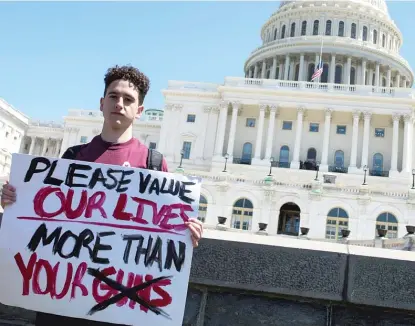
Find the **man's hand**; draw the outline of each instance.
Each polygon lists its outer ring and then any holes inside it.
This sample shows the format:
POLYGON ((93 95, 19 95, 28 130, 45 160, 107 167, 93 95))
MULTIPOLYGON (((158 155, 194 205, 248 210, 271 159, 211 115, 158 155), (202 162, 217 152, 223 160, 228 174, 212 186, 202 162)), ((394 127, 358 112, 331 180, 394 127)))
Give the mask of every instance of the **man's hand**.
POLYGON ((16 189, 11 185, 7 182, 3 185, 2 190, 1 201, 1 205, 4 209, 7 205, 14 203, 16 200, 16 189))
POLYGON ((194 218, 190 218, 185 224, 186 224, 191 232, 191 236, 193 245, 193 247, 197 247, 198 245, 198 241, 202 238, 203 228, 203 224, 199 220, 194 218))

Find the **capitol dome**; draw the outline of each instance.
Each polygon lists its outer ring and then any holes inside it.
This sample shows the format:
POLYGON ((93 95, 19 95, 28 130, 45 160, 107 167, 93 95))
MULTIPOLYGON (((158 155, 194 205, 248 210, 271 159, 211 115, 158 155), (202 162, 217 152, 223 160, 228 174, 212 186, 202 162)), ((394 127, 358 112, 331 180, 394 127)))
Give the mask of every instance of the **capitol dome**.
POLYGON ((295 1, 282 1, 277 11, 266 21, 261 30, 262 45, 251 53, 245 64, 245 77, 263 79, 276 79, 284 81, 311 82, 312 76, 321 60, 323 67, 322 75, 313 81, 320 84, 367 85, 386 88, 393 87, 399 87, 408 88, 412 87, 414 77, 413 72, 407 61, 400 54, 400 49, 403 41, 402 34, 390 16, 385 0, 341 0, 320 1, 299 0, 295 1))

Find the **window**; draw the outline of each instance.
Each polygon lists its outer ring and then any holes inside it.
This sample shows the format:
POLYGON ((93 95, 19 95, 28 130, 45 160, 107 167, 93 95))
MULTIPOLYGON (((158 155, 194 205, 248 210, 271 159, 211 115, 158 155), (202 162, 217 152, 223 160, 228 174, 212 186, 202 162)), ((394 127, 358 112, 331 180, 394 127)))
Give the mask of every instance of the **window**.
POLYGON ((156 149, 156 142, 150 142, 149 144, 149 148, 152 149, 156 149))
MULTIPOLYGON (((382 229, 387 230, 386 238, 397 238, 398 236, 398 221, 396 217, 392 214, 388 212, 386 212, 381 214, 377 217, 376 224, 376 229, 382 229)), ((377 231, 376 234, 377 236, 377 231)))
POLYGON ((341 208, 336 207, 338 208, 335 208, 331 209, 327 216, 326 231, 326 239, 332 239, 336 240, 340 238, 342 236, 341 234, 341 230, 344 229, 348 229, 348 217, 349 219, 347 212, 341 208))
POLYGON ((337 150, 335 153, 334 161, 335 167, 339 168, 343 168, 344 166, 344 152, 341 150, 337 150))
POLYGON ((342 135, 346 134, 346 126, 344 125, 337 125, 337 134, 344 134, 342 135))
POLYGON ((351 38, 356 39, 356 24, 354 23, 352 23, 351 28, 351 38))
POLYGON ((285 168, 289 168, 290 165, 289 160, 289 151, 290 151, 288 146, 285 145, 280 148, 279 163, 279 167, 285 168))
POLYGON ((342 21, 339 22, 338 32, 338 36, 339 36, 343 37, 344 35, 344 22, 342 21))
POLYGON ((327 36, 331 35, 331 28, 332 24, 331 20, 327 20, 326 23, 326 28, 325 35, 329 35, 327 36))
POLYGON ((301 30, 301 36, 302 36, 306 35, 307 25, 307 21, 303 21, 302 23, 301 30))
POLYGON ((293 22, 291 25, 290 37, 294 37, 295 36, 295 32, 296 24, 293 22))
POLYGON ((246 121, 246 127, 250 127, 254 128, 255 126, 256 119, 254 118, 247 118, 246 121))
POLYGON ((386 47, 386 38, 385 34, 382 34, 382 47, 386 47))
POLYGON ((185 141, 183 143, 183 157, 184 159, 188 159, 190 158, 191 146, 191 142, 185 141))
POLYGON ((251 228, 253 212, 253 205, 250 200, 245 198, 240 198, 242 199, 237 200, 233 206, 232 217, 231 227, 236 228, 234 229, 250 230, 251 228))
POLYGON ((286 28, 284 24, 281 31, 281 39, 284 39, 285 37, 285 30, 286 28))
POLYGON ((373 30, 373 43, 376 44, 377 44, 377 37, 378 39, 377 35, 377 31, 375 30, 373 30))
POLYGON ((285 130, 292 130, 292 121, 283 121, 282 129, 285 130))
POLYGON ((310 123, 309 128, 309 132, 319 132, 319 123, 310 123))
POLYGON ((274 40, 277 40, 278 36, 278 29, 275 29, 274 34, 274 40))
POLYGON ((375 128, 375 137, 384 138, 385 133, 385 129, 383 128, 375 128))
POLYGON ((342 66, 340 65, 336 65, 335 70, 335 83, 337 84, 341 84, 342 82, 342 66))
POLYGON ((318 35, 319 29, 319 21, 317 20, 315 20, 313 26, 313 35, 318 35))
POLYGON ((206 221, 207 209, 207 205, 208 203, 206 197, 202 195, 200 195, 199 206, 198 220, 199 220, 204 223, 206 221))
POLYGON ((81 136, 80 143, 87 143, 87 136, 81 136))
POLYGON ((187 122, 194 123, 195 121, 196 116, 193 114, 188 114, 187 117, 187 122))
POLYGON ((363 33, 362 38, 363 36, 363 41, 367 41, 367 38, 368 30, 366 26, 364 26, 363 29, 363 33))

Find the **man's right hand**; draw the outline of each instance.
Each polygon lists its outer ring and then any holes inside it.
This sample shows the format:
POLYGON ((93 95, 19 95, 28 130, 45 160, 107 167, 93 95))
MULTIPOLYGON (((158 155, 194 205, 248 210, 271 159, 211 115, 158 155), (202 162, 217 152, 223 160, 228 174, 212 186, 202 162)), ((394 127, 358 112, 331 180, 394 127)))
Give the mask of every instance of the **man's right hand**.
POLYGON ((11 185, 7 182, 3 185, 2 190, 1 201, 1 205, 4 209, 7 205, 14 203, 16 200, 16 189, 11 185))

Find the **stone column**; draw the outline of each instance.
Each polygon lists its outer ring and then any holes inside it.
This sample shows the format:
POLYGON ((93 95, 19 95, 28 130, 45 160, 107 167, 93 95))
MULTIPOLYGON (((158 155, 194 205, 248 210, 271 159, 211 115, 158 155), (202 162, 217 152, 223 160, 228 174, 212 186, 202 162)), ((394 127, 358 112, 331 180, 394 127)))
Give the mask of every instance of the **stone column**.
POLYGON ((375 87, 379 87, 380 83, 380 65, 377 61, 376 63, 375 72, 375 87))
POLYGON ((262 79, 264 79, 266 76, 266 61, 265 59, 262 63, 261 78, 262 79))
POLYGON ((330 78, 329 83, 333 84, 335 81, 335 71, 336 59, 336 55, 334 54, 331 55, 330 73, 330 78))
POLYGON ((276 79, 276 72, 277 62, 277 58, 275 55, 273 58, 272 70, 270 76, 271 79, 276 79))
POLYGON ((349 57, 347 58, 346 73, 346 84, 349 85, 350 85, 351 75, 351 57, 349 57))
POLYGON ((353 170, 356 170, 357 158, 358 135, 359 133, 359 122, 360 114, 362 114, 358 111, 354 111, 353 114, 353 121, 352 140, 351 153, 349 169, 349 173, 353 172, 353 170))
POLYGON ((29 153, 28 153, 29 155, 33 155, 34 147, 35 147, 36 137, 32 136, 30 136, 31 140, 30 148, 29 149, 29 153))
POLYGON ((288 76, 289 71, 290 61, 290 57, 287 53, 284 67, 284 80, 288 80, 289 74, 288 76))
POLYGON ((265 110, 267 106, 266 104, 260 104, 259 111, 259 117, 258 128, 256 138, 255 150, 254 159, 256 161, 260 160, 262 143, 263 129, 265 113, 265 110))
POLYGON ((387 78, 386 87, 391 87, 391 69, 392 68, 388 67, 387 74, 387 78))
POLYGON ((299 107, 297 110, 297 116, 296 135, 294 148, 293 159, 291 162, 290 168, 293 169, 299 169, 300 164, 299 160, 301 145, 301 141, 303 125, 303 119, 305 111, 305 107, 299 107))
POLYGON ((403 153, 402 172, 407 173, 411 173, 412 165, 412 151, 413 141, 412 137, 413 121, 412 115, 409 114, 404 116, 404 144, 403 153))
POLYGON ((372 113, 370 112, 365 112, 364 115, 364 124, 363 137, 362 156, 361 163, 361 167, 362 169, 365 165, 368 166, 369 143, 370 131, 370 122, 372 113))
POLYGON ((42 150, 40 155, 43 156, 47 155, 46 154, 46 150, 48 145, 49 139, 47 138, 45 138, 43 144, 42 150))
POLYGON ((270 114, 267 138, 266 147, 265 159, 268 163, 269 162, 272 152, 273 139, 274 133, 275 119, 277 107, 275 105, 271 105, 270 110, 270 114))
POLYGON ((216 137, 214 156, 216 161, 217 160, 222 161, 224 140, 227 120, 228 108, 228 102, 224 101, 223 100, 220 104, 220 110, 218 124, 217 139, 216 137))
POLYGON ((304 55, 302 52, 300 55, 299 72, 299 81, 303 81, 304 79, 304 55))
POLYGON ((229 155, 230 162, 232 162, 234 149, 235 136, 236 132, 236 127, 237 117, 239 106, 239 102, 233 102, 232 105, 233 109, 232 110, 232 115, 230 127, 229 137, 228 141, 227 152, 229 155))
POLYGON ((362 60, 362 65, 361 80, 361 84, 364 85, 366 84, 366 64, 367 64, 366 60, 362 60))
POLYGON ((399 127, 400 115, 395 113, 392 117, 393 121, 393 131, 392 146, 391 163, 390 176, 393 176, 397 174, 398 151, 399 143, 399 127))
POLYGON ((329 144, 330 136, 331 118, 332 110, 333 109, 327 108, 325 112, 325 116, 323 146, 321 162, 319 169, 319 170, 323 172, 327 172, 328 170, 328 156, 329 144))
POLYGON ((254 68, 254 78, 258 78, 258 63, 255 63, 254 68))
POLYGON ((397 73, 395 81, 395 87, 400 87, 400 75, 401 74, 397 73))

